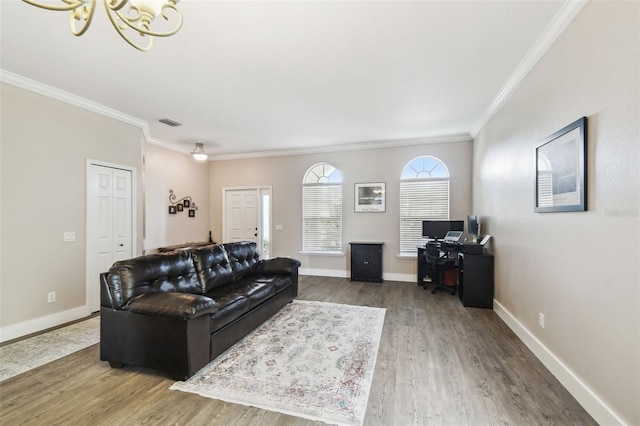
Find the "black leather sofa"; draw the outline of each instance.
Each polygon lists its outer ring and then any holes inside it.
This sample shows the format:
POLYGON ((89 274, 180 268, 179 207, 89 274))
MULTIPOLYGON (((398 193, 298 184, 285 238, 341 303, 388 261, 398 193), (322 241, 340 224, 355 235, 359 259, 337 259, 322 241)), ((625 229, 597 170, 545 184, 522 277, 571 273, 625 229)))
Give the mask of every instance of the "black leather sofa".
POLYGON ((297 296, 299 261, 289 258, 260 259, 254 242, 238 242, 191 250, 147 255, 114 263, 108 272, 101 274, 101 326, 100 359, 109 362, 112 367, 132 365, 160 370, 179 380, 186 379, 257 327, 297 296))

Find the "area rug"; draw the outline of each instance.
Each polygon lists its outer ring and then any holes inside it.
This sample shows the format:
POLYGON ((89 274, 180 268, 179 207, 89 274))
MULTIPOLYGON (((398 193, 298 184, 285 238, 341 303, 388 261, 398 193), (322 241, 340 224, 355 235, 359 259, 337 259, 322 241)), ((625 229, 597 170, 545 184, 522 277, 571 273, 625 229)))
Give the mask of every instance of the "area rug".
POLYGON ((308 301, 294 301, 264 324, 206 366, 185 382, 176 382, 169 389, 194 393, 207 397, 338 425, 359 426, 363 423, 385 315, 386 309, 308 301))
POLYGON ((93 345, 100 341, 100 317, 95 317, 90 319, 83 321, 7 345, 0 347, 0 382, 5 380, 93 345))

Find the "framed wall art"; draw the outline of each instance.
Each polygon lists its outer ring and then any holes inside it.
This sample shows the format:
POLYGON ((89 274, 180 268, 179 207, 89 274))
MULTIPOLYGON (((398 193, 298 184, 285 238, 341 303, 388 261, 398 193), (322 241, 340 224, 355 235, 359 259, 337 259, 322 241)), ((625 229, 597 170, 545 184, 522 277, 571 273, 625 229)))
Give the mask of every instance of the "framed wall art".
POLYGON ((355 183, 355 212, 386 212, 386 185, 383 181, 379 183, 355 183))
POLYGON ((583 117, 550 136, 535 148, 536 181, 535 186, 535 206, 534 211, 539 213, 550 212, 587 211, 587 169, 586 165, 587 139, 587 117, 583 117))

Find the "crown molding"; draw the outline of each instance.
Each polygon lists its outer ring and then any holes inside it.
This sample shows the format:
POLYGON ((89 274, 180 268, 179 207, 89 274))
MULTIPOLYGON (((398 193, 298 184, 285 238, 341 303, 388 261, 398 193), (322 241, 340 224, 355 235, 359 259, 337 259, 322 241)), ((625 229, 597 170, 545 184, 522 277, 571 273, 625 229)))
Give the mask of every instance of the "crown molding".
POLYGON ((150 138, 148 123, 145 121, 81 97, 59 89, 2 69, 0 69, 0 81, 41 95, 46 96, 89 111, 123 122, 140 128, 146 139, 150 138))
POLYGON ((472 142, 472 136, 467 133, 457 134, 406 139, 389 140, 362 142, 339 145, 331 145, 306 148, 287 149, 283 150, 259 151, 240 153, 218 154, 213 154, 209 153, 209 161, 217 161, 273 157, 325 153, 387 148, 395 148, 399 147, 443 143, 472 142))
POLYGON ((520 86, 522 82, 539 61, 558 38, 569 26, 584 8, 589 0, 573 0, 565 2, 519 64, 490 104, 480 119, 472 128, 470 134, 474 139, 480 131, 516 91, 520 86))

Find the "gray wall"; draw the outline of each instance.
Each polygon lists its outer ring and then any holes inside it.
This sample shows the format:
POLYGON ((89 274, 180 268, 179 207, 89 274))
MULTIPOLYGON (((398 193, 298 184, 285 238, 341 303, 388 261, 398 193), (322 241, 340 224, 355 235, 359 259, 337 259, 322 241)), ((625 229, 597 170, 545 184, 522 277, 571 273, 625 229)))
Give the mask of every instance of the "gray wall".
POLYGON ((487 223, 486 230, 495 236, 496 269, 496 300, 532 335, 613 411, 629 424, 640 424, 640 313, 639 228, 640 187, 639 30, 640 2, 590 2, 572 25, 557 41, 528 76, 518 91, 484 128, 474 142, 474 209, 487 223), (534 149, 543 139, 582 116, 588 116, 588 212, 533 214, 534 188, 534 149), (545 316, 545 329, 538 327, 538 315, 541 311, 545 316))
POLYGON ((416 279, 416 259, 399 259, 399 183, 402 169, 412 159, 421 155, 431 155, 440 159, 448 166, 451 177, 451 203, 450 215, 452 219, 464 219, 471 211, 471 180, 472 142, 443 143, 387 148, 239 160, 213 161, 210 166, 211 210, 211 223, 216 241, 222 241, 222 188, 234 187, 271 185, 273 189, 273 225, 283 225, 283 231, 273 231, 272 256, 291 256, 301 260, 303 273, 333 276, 346 276, 349 270, 348 241, 384 241, 383 266, 385 279, 412 281, 416 279), (300 255, 302 240, 302 179, 309 167, 319 162, 329 162, 341 171, 343 178, 343 244, 345 256, 300 255), (386 213, 354 213, 354 184, 366 182, 386 182, 386 213))
MULTIPOLYGON (((136 167, 140 183, 141 146, 142 134, 139 128, 3 83, 1 101, 1 192, 2 196, 1 241, 0 325, 5 332, 9 326, 17 325, 17 331, 50 326, 77 318, 80 311, 87 315, 85 272, 86 206, 86 160, 90 159, 136 167), (63 243, 64 231, 76 231, 76 243, 63 243), (56 303, 47 304, 47 292, 57 291, 56 303)), ((142 204, 140 196, 137 202, 138 242, 142 236, 142 204)))
POLYGON ((144 143, 144 160, 145 234, 144 249, 148 252, 152 252, 159 247, 184 243, 191 241, 199 242, 208 240, 209 220, 209 165, 205 162, 199 162, 193 159, 191 155, 179 153, 148 143, 144 143), (178 199, 189 195, 198 207, 195 218, 189 218, 187 209, 174 215, 168 215, 169 193, 172 188, 178 199))

